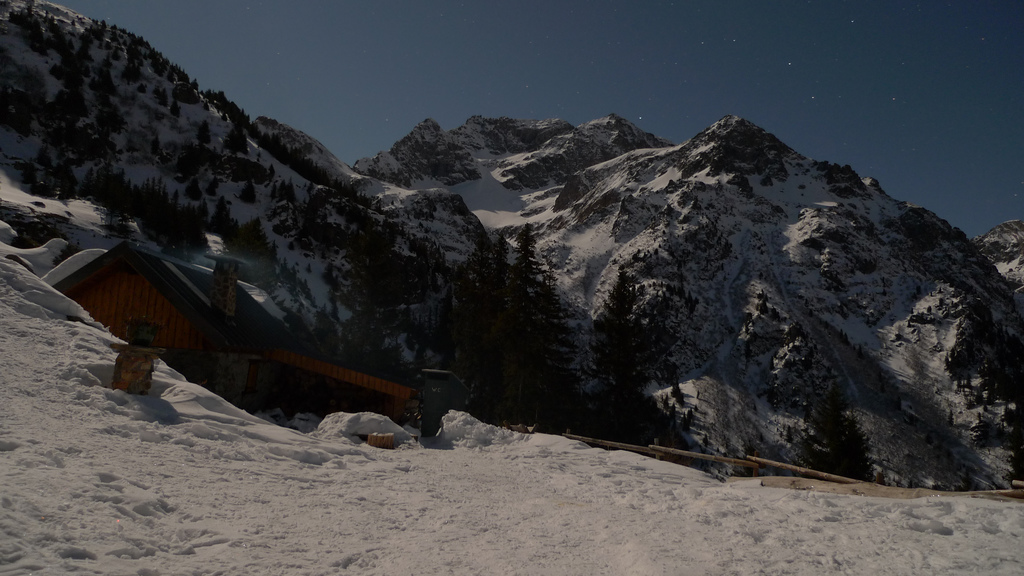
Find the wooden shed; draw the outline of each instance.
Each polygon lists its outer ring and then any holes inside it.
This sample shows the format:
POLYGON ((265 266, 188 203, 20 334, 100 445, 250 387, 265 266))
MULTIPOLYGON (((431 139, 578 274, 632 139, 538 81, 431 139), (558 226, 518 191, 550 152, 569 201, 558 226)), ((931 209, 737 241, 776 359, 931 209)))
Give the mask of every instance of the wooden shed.
POLYGON ((238 260, 213 256, 214 270, 197 266, 123 242, 83 267, 55 283, 54 287, 78 303, 114 334, 127 340, 129 323, 141 319, 161 325, 152 345, 168 350, 160 358, 191 381, 199 383, 249 412, 280 406, 289 416, 297 412, 312 412, 322 416, 332 412, 377 412, 398 421, 416 390, 386 378, 342 364, 305 346, 288 328, 282 319, 272 314, 237 281, 238 260))

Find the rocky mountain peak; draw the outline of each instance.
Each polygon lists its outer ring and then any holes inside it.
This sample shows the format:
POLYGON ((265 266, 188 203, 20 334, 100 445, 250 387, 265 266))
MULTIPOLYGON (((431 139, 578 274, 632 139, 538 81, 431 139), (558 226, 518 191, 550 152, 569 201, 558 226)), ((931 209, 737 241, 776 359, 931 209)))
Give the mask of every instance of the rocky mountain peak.
POLYGON ((453 186, 467 181, 479 179, 474 160, 468 149, 453 135, 443 130, 435 120, 428 118, 417 125, 410 133, 394 144, 390 150, 356 162, 354 168, 359 173, 407 188, 429 187, 438 185, 453 186))
POLYGON ((572 131, 574 126, 561 119, 531 120, 514 119, 506 117, 488 118, 481 116, 473 116, 464 124, 451 132, 466 146, 477 153, 485 153, 496 156, 521 153, 538 149, 552 138, 572 131))
POLYGON ((692 159, 700 170, 707 167, 709 176, 728 174, 747 176, 757 175, 784 181, 789 175, 784 160, 797 154, 794 151, 764 129, 744 119, 730 115, 723 118, 700 133, 687 143, 687 147, 693 151, 692 159))
POLYGON ((582 124, 577 129, 579 133, 597 141, 604 140, 616 148, 621 149, 623 153, 632 150, 644 148, 659 148, 674 145, 671 141, 653 135, 644 131, 626 119, 614 113, 582 124))
POLYGON ((1018 291, 1024 290, 1024 222, 1017 220, 1012 220, 998 225, 988 232, 972 240, 983 254, 993 262, 1001 273, 1017 287, 1018 291))

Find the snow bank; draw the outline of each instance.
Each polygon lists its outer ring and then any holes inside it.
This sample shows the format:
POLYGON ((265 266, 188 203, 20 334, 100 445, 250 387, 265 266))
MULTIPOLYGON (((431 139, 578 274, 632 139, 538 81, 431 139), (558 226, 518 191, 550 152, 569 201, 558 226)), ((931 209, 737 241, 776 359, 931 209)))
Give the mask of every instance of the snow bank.
POLYGON ((106 249, 87 249, 79 252, 67 258, 43 276, 43 280, 48 284, 53 285, 74 273, 92 261, 106 253, 106 249))
MULTIPOLYGON (((22 315, 39 319, 60 319, 77 318, 98 327, 89 314, 77 303, 67 298, 41 279, 35 276, 18 263, 4 258, 0 258, 0 298, 17 293, 19 297, 11 300, 16 312, 22 315)), ((7 245, 0 244, 0 249, 7 245)))
POLYGON ((358 437, 362 435, 377 434, 394 434, 396 446, 410 443, 415 440, 410 433, 387 417, 382 415, 368 412, 352 413, 339 412, 328 415, 310 435, 322 439, 343 438, 353 441, 359 441, 358 437))
POLYGON ((268 411, 259 411, 254 414, 262 419, 277 425, 297 430, 303 433, 307 434, 315 431, 323 419, 311 413, 297 413, 292 418, 288 418, 281 408, 275 408, 268 411))
POLYGON ((8 224, 0 219, 0 243, 9 245, 17 235, 14 229, 8 224))
MULTIPOLYGON (((9 255, 27 262, 31 267, 33 274, 42 275, 53 269, 54 262, 68 245, 67 241, 60 239, 52 239, 42 246, 35 248, 14 248, 7 243, 13 239, 14 231, 10 228, 10 234, 5 233, 4 229, 0 226, 0 258, 8 259, 9 255), (11 239, 6 240, 2 237, 11 235, 11 239)), ((0 221, 3 226, 10 227, 0 221)))
POLYGON ((442 417, 440 432, 435 442, 453 447, 468 448, 477 448, 495 445, 505 445, 522 441, 526 435, 483 423, 466 412, 450 411, 442 417))
POLYGON ((500 574, 576 575, 605 574, 873 574, 1021 574, 1024 569, 1024 504, 963 498, 885 499, 766 487, 757 479, 723 485, 699 471, 627 452, 602 450, 550 434, 523 435, 484 424, 464 412, 451 412, 443 418, 441 440, 418 450, 378 450, 348 439, 357 433, 400 432, 381 415, 335 414, 310 435, 274 425, 244 412, 159 362, 150 396, 136 396, 107 388, 115 357, 107 331, 63 318, 72 305, 16 263, 0 261, 0 535, 0 573, 7 574, 500 574))

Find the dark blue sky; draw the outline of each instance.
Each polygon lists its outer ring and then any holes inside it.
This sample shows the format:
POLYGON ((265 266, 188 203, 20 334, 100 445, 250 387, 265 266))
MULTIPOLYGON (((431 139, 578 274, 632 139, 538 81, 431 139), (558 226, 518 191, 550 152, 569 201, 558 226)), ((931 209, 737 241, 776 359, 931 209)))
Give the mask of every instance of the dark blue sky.
POLYGON ((973 237, 1008 219, 1024 219, 1024 2, 1017 0, 904 1, 900 0, 842 0, 586 1, 298 1, 176 0, 172 1, 66 0, 68 7, 141 35, 208 89, 222 90, 252 116, 266 115, 310 133, 348 163, 388 148, 425 118, 432 117, 450 130, 474 115, 564 119, 576 124, 614 112, 658 135, 680 143, 728 113, 739 115, 767 129, 803 155, 852 166, 860 175, 877 177, 888 194, 931 209, 973 237))

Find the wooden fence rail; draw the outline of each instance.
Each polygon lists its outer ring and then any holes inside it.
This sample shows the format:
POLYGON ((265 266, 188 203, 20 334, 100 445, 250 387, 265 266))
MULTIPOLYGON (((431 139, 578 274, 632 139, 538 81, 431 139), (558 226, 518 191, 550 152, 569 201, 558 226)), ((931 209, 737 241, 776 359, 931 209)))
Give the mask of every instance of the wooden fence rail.
POLYGON ((567 438, 583 442, 590 445, 600 446, 607 448, 625 450, 656 457, 658 454, 654 451, 648 448, 642 446, 604 440, 576 435, 567 432, 562 435, 567 438))
POLYGON ((699 459, 747 467, 754 469, 754 476, 757 476, 757 469, 761 467, 759 464, 746 460, 718 456, 681 450, 653 445, 647 447, 575 435, 567 432, 562 436, 595 446, 630 451, 658 458, 669 455, 693 459, 699 459))
MULTIPOLYGON (((754 477, 758 476, 758 470, 767 466, 791 471, 800 475, 841 484, 863 484, 867 482, 837 475, 826 473, 803 467, 753 456, 746 456, 746 460, 700 453, 653 445, 647 447, 581 436, 567 432, 562 435, 567 438, 583 442, 593 446, 630 451, 662 459, 665 455, 691 459, 698 459, 752 468, 754 477)), ((1011 484, 1014 489, 967 492, 950 492, 951 495, 975 496, 1005 496, 1018 499, 1024 499, 1024 480, 1013 480, 1011 484)))
POLYGON ((656 453, 671 454, 688 458, 705 460, 729 464, 739 466, 753 468, 753 475, 757 478, 759 468, 761 468, 761 464, 751 461, 687 451, 654 445, 650 445, 649 448, 656 453))
POLYGON ((792 471, 805 476, 809 476, 828 481, 845 484, 860 483, 864 481, 822 472, 781 462, 769 460, 754 456, 746 456, 747 460, 761 465, 774 467, 792 471))

